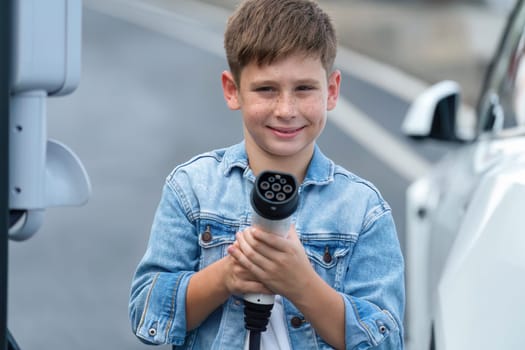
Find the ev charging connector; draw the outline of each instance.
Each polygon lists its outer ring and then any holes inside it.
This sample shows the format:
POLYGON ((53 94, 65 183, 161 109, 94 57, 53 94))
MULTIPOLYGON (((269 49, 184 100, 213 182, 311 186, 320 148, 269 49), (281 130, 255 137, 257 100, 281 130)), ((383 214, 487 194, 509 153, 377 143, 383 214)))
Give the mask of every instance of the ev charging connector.
MULTIPOLYGON (((251 204, 253 209, 252 218, 252 226, 257 227, 264 231, 286 237, 292 220, 292 215, 298 207, 299 200, 298 191, 298 185, 294 176, 290 174, 272 171, 264 171, 256 178, 254 187, 251 194, 251 204)), ((260 333, 266 330, 273 305, 275 296, 266 294, 245 294, 244 297, 245 328, 250 331, 250 350, 258 349, 260 345, 260 333)))

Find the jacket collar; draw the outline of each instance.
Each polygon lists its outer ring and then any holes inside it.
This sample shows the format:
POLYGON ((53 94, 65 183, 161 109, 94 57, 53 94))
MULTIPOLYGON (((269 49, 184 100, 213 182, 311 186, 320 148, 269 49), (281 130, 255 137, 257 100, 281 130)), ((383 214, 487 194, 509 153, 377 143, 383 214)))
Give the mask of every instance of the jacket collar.
MULTIPOLYGON (((335 164, 323 154, 317 144, 314 147, 314 153, 307 170, 303 185, 313 184, 316 185, 323 185, 332 182, 334 178, 335 164)), ((225 176, 228 176, 232 172, 234 168, 238 168, 245 173, 243 174, 254 181, 254 176, 249 166, 248 159, 245 147, 245 142, 243 141, 226 149, 222 161, 222 170, 225 176)))

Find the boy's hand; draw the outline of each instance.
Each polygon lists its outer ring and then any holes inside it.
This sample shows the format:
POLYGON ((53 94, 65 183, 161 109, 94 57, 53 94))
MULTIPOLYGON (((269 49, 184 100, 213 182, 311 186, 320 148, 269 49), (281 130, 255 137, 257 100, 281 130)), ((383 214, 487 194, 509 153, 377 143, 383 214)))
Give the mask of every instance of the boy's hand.
MULTIPOLYGON (((232 256, 226 256, 224 259, 226 267, 225 281, 226 287, 231 295, 239 295, 249 293, 253 293, 274 294, 265 287, 262 283, 258 282, 255 276, 245 268, 232 256)), ((233 245, 228 248, 228 252, 238 246, 236 241, 233 245)))
POLYGON ((301 297, 302 293, 316 277, 315 272, 311 266, 309 260, 293 226, 292 226, 286 238, 251 227, 237 234, 237 241, 228 251, 243 268, 275 294, 283 295, 292 301, 301 297))

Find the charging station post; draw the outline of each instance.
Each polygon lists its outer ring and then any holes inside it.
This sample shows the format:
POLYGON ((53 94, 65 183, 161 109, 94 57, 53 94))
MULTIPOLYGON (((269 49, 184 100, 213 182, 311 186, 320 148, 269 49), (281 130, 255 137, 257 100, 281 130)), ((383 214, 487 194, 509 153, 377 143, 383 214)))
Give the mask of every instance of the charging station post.
POLYGON ((8 330, 8 240, 20 241, 30 238, 40 227, 45 209, 51 207, 83 205, 88 199, 92 188, 87 173, 79 159, 69 148, 55 140, 47 140, 46 119, 47 115, 46 104, 48 97, 67 95, 76 89, 80 76, 82 0, 2 0, 0 4, 0 219, 0 350, 17 350, 18 346, 8 330))
POLYGON ((11 20, 10 16, 11 12, 11 0, 0 1, 0 50, 3 54, 0 57, 0 350, 7 350, 7 301, 8 267, 8 218, 9 214, 8 195, 8 181, 9 175, 8 171, 9 143, 9 83, 10 61, 11 20))

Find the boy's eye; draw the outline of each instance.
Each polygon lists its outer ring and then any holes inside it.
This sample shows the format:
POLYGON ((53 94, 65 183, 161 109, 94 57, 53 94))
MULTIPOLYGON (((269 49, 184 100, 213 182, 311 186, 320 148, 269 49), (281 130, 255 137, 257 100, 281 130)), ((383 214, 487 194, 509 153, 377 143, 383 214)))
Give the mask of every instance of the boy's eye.
POLYGON ((315 87, 308 85, 300 85, 302 86, 298 86, 297 89, 299 91, 307 91, 314 90, 315 88, 315 87))
POLYGON ((273 87, 269 86, 263 86, 255 88, 255 91, 260 92, 271 92, 275 90, 273 87))

